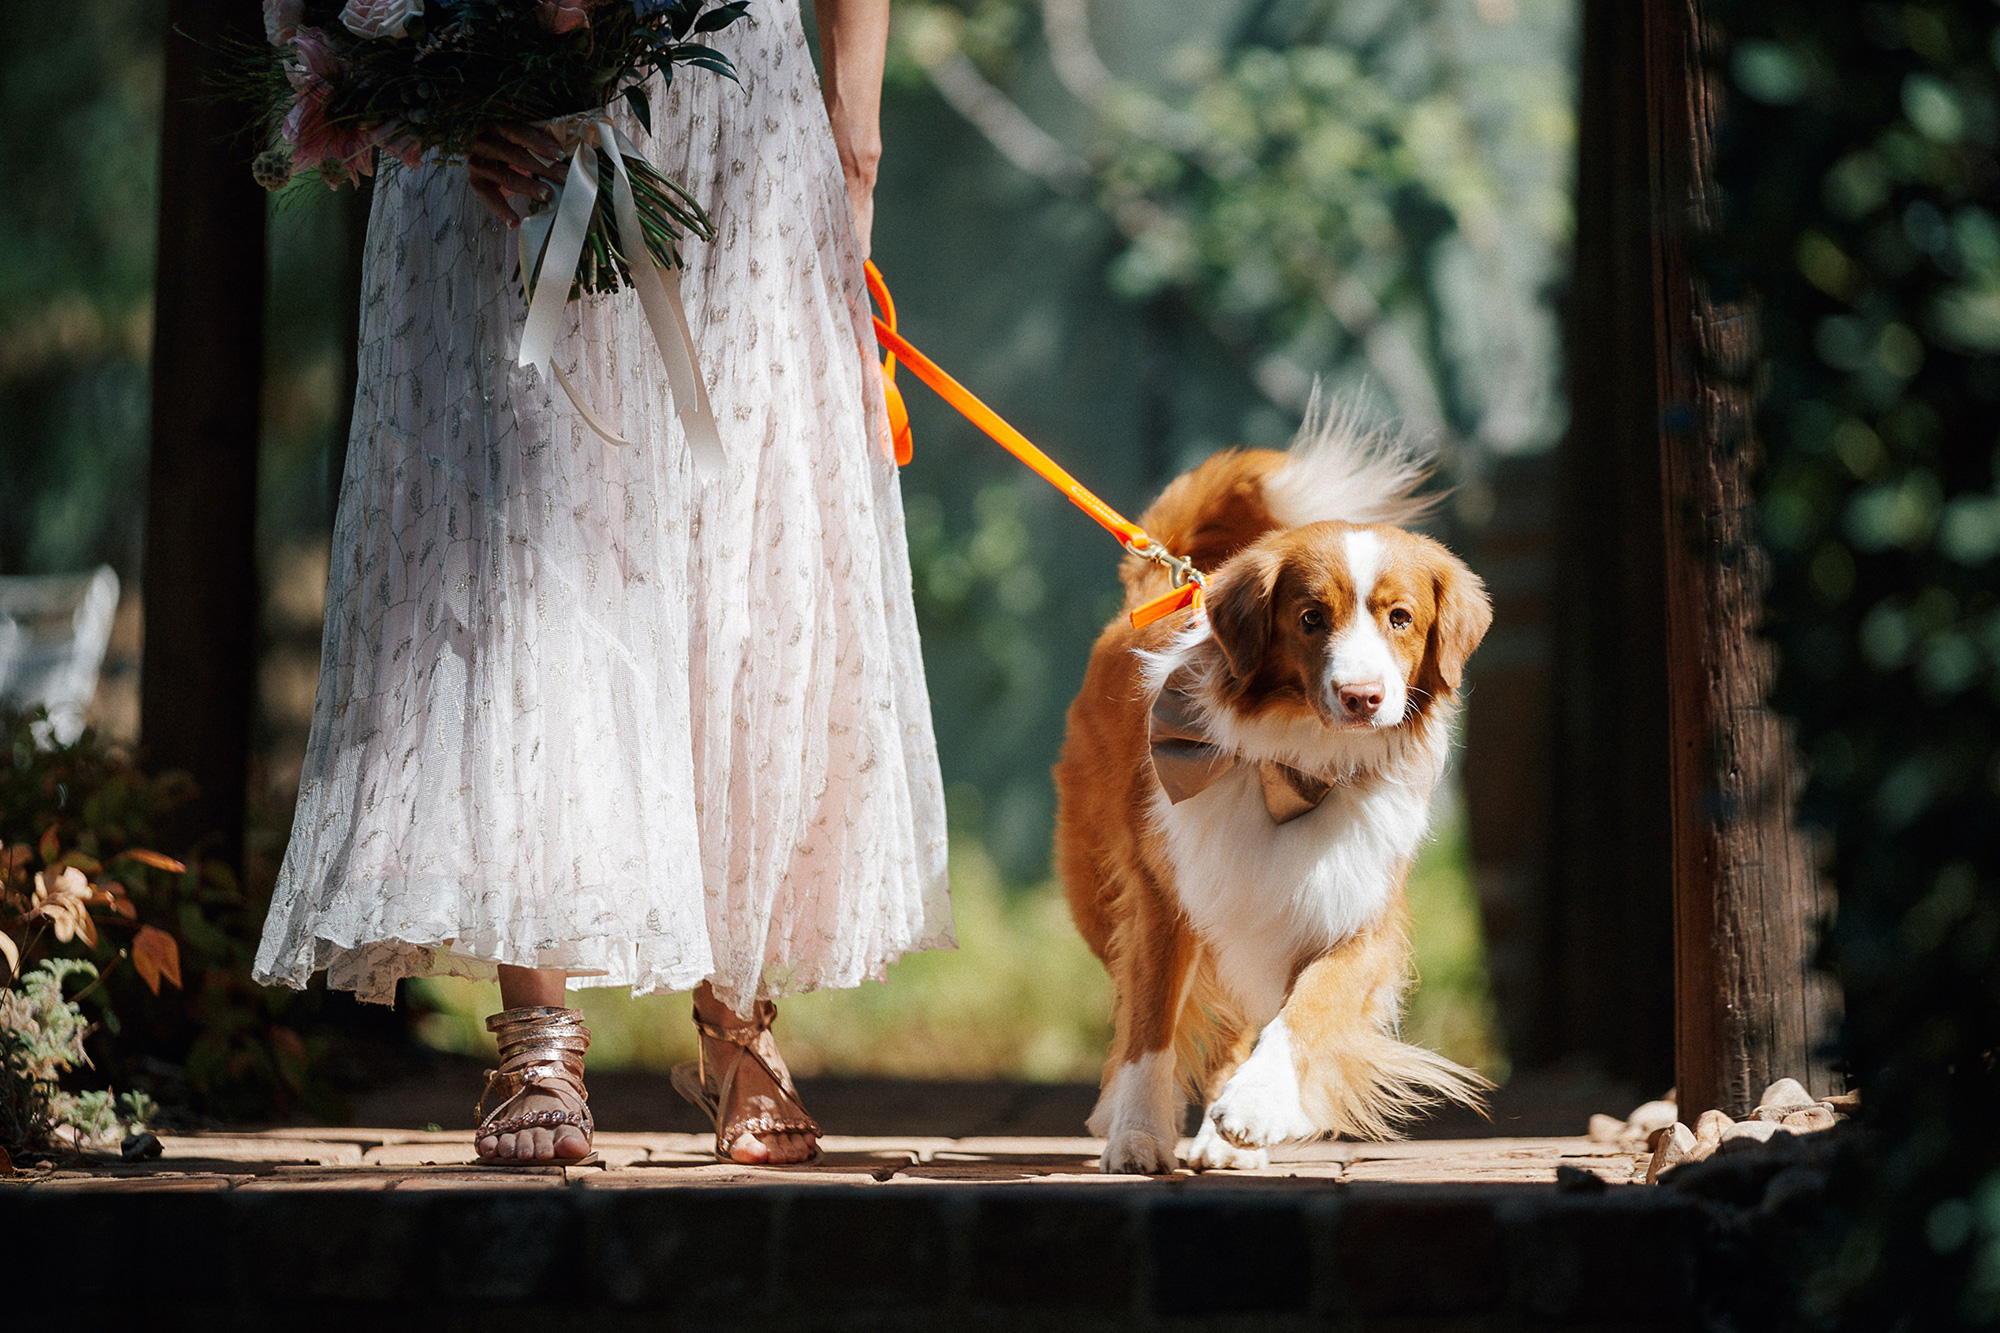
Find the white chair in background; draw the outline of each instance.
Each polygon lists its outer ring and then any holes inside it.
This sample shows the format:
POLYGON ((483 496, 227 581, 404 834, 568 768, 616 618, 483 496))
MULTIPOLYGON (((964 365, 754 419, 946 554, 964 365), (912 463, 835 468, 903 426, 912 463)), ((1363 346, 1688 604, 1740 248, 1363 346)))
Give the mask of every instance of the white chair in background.
POLYGON ((20 708, 46 707, 49 720, 41 741, 68 744, 81 735, 109 641, 119 597, 119 579, 110 566, 100 566, 95 572, 80 575, 0 577, 0 703, 20 708))

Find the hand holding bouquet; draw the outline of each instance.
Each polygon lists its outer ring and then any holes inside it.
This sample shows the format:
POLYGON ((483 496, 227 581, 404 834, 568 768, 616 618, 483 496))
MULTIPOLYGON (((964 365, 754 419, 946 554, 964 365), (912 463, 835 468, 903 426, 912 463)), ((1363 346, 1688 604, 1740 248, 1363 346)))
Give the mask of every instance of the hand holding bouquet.
POLYGON ((698 40, 742 18, 747 0, 263 0, 269 50, 258 48, 247 62, 247 77, 273 143, 252 166, 259 181, 273 190, 308 172, 333 186, 373 173, 379 153, 416 168, 426 158, 464 162, 481 149, 480 196, 497 212, 506 207, 504 190, 547 203, 521 227, 519 280, 531 306, 518 361, 555 375, 595 431, 617 444, 626 443, 579 399, 550 357, 562 304, 582 294, 636 289, 660 348, 696 460, 712 474, 720 452, 677 293, 686 235, 712 240, 713 224, 694 196, 648 163, 610 121, 606 109, 622 97, 650 134, 651 109, 644 86, 654 74, 669 82, 682 64, 735 78, 728 57, 698 40), (559 147, 566 161, 541 162, 548 148, 559 147))

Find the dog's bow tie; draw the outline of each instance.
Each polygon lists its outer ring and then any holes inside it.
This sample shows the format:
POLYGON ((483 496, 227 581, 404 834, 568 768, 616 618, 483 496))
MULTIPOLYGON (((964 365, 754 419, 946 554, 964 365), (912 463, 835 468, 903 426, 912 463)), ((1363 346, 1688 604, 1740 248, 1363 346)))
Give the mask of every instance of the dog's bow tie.
MULTIPOLYGON (((1151 709, 1149 728, 1150 753, 1157 780, 1171 802, 1177 804, 1200 793, 1242 761, 1241 756, 1210 741, 1201 725, 1194 700, 1188 688, 1192 676, 1185 666, 1168 679, 1151 709)), ((1257 764, 1265 806, 1275 824, 1283 824, 1320 806, 1332 785, 1282 763, 1262 761, 1257 764)))

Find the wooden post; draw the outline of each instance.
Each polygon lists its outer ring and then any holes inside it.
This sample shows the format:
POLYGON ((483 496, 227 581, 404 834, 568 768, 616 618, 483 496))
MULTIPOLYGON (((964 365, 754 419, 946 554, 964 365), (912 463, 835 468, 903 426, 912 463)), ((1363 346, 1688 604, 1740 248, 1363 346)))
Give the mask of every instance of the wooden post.
MULTIPOLYGON (((1575 254, 1564 315, 1570 426, 1556 461, 1557 548, 1554 555, 1552 762, 1547 906, 1541 911, 1540 977, 1530 1004, 1509 1019, 1510 1048, 1524 1065, 1573 1059, 1631 1083, 1634 1097, 1657 1097, 1674 1083, 1673 894, 1667 808, 1668 741, 1657 388, 1643 13, 1639 4, 1589 3, 1583 11, 1575 254)), ((1468 770, 1479 709, 1475 701, 1468 724, 1468 770)))
POLYGON ((265 281, 265 195, 248 173, 249 139, 237 136, 250 114, 242 106, 216 100, 206 78, 225 57, 217 50, 226 39, 263 40, 255 5, 172 0, 168 3, 152 373, 152 441, 143 583, 145 626, 141 697, 141 745, 152 770, 185 769, 197 782, 200 796, 163 831, 169 849, 179 851, 202 839, 205 851, 240 866, 255 669, 258 598, 254 539, 265 281))
POLYGON ((1814 1046, 1825 1037, 1826 992, 1810 973, 1809 957, 1822 894, 1807 846, 1793 823, 1794 769, 1786 736, 1764 701, 1771 670, 1770 652, 1756 632, 1768 570, 1755 535, 1753 403, 1748 374, 1756 352, 1753 312, 1711 300, 1689 257, 1687 241, 1721 221, 1711 170, 1718 87, 1704 64, 1702 0, 1645 0, 1645 28, 1662 502, 1665 519, 1665 605, 1676 986, 1676 1072, 1683 1121, 1713 1107, 1741 1116, 1769 1081, 1789 1075, 1821 1094, 1836 1089, 1814 1046))

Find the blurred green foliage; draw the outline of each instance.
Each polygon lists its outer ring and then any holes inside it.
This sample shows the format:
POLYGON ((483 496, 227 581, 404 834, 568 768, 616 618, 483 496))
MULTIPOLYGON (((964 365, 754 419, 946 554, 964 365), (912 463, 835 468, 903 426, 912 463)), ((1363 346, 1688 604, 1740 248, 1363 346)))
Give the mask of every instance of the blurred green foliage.
POLYGON ((137 569, 145 490, 146 366, 150 337, 161 32, 165 6, 157 0, 105 0, 56 7, 0 0, 0 178, 7 182, 11 205, 0 214, 0 509, 0 568, 10 572, 72 572, 108 560, 126 577, 137 569))
MULTIPOLYGON (((1134 302, 1163 302, 1170 317, 1197 319, 1240 359, 1263 395, 1288 415, 1302 409, 1316 375, 1356 393, 1364 376, 1389 394, 1391 414, 1421 431, 1506 451, 1550 447, 1560 433, 1555 320, 1544 289, 1557 280, 1570 223, 1574 7, 1565 0, 1425 0, 1397 5, 1340 0, 1191 7, 1075 0, 973 0, 898 6, 900 64, 949 90, 966 76, 951 60, 962 55, 1067 149, 1035 157, 1049 185, 1089 198, 1119 233, 1106 273, 1113 291, 1134 302), (1041 71, 1051 71, 1068 105, 1052 105, 1041 71)), ((1030 161, 1024 134, 989 116, 989 137, 1030 161)))
POLYGON ((1843 1047, 1874 1138, 1840 1183, 1840 1213, 1811 1223, 1801 1245, 1805 1326, 1867 1329, 1989 1326, 2000 1320, 2000 766, 2000 155, 2000 10, 1990 4, 1789 3, 1723 6, 1731 96, 1719 170, 1729 211, 1707 265, 1719 295, 1755 300, 1765 351, 1763 526, 1776 562, 1768 629, 1782 654, 1775 700, 1794 719, 1811 771, 1803 815, 1823 831, 1840 903, 1824 956, 1847 994, 1843 1047))

